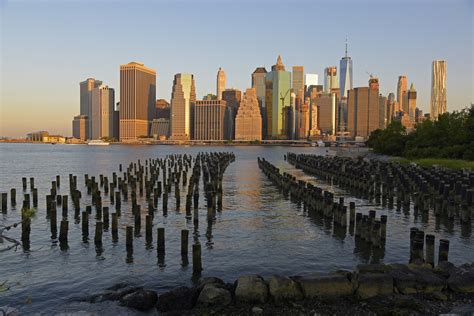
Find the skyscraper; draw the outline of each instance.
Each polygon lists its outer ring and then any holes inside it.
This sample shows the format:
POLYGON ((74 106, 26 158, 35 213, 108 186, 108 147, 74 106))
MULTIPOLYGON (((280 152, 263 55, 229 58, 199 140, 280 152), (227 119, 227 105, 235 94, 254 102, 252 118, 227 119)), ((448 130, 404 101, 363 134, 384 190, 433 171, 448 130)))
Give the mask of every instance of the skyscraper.
POLYGON ((192 107, 194 106, 196 99, 194 75, 190 74, 177 73, 174 77, 171 99, 171 139, 176 140, 190 140, 192 137, 192 107))
POLYGON ((222 95, 222 99, 226 102, 227 112, 226 116, 225 133, 225 139, 235 139, 235 118, 241 101, 242 93, 239 89, 227 89, 223 91, 222 95))
POLYGON ((324 69, 324 91, 327 93, 332 91, 332 89, 338 89, 339 85, 337 79, 337 67, 335 66, 331 66, 324 69))
POLYGON ((88 117, 84 115, 79 115, 74 117, 73 124, 73 137, 84 141, 88 139, 89 139, 88 130, 87 131, 88 125, 88 117))
POLYGON ((352 137, 360 137, 367 138, 373 130, 378 129, 380 124, 379 93, 379 88, 378 79, 372 76, 369 81, 369 87, 360 87, 349 90, 347 102, 348 102, 348 131, 352 137))
POLYGON ((404 104, 404 101, 406 101, 407 83, 407 77, 404 75, 400 75, 398 79, 397 90, 397 99, 398 105, 401 111, 406 112, 408 112, 408 104, 404 104))
POLYGON ((90 138, 92 133, 91 117, 92 113, 92 90, 102 84, 102 81, 97 80, 93 78, 89 78, 84 81, 80 83, 80 116, 88 116, 81 119, 85 120, 87 134, 87 138, 90 138))
POLYGON ((414 122, 416 122, 416 107, 417 93, 415 89, 414 84, 412 83, 408 92, 407 91, 407 96, 408 104, 407 104, 409 116, 411 121, 414 122))
POLYGON ((226 86, 226 75, 223 69, 221 68, 219 68, 217 75, 217 83, 216 85, 217 89, 216 93, 217 97, 218 100, 222 100, 222 92, 225 90, 226 86))
POLYGON ((434 60, 432 63, 432 74, 431 93, 430 116, 431 120, 437 120, 438 116, 446 112, 447 108, 446 83, 446 60, 434 60))
POLYGON ((389 92, 387 99, 386 124, 387 126, 391 123, 393 118, 395 114, 395 102, 396 104, 395 98, 395 94, 391 92, 390 94, 389 92))
POLYGON ((114 120, 115 100, 114 89, 110 88, 106 85, 101 85, 92 90, 92 116, 90 121, 92 128, 92 132, 91 139, 100 139, 104 137, 110 137, 110 138, 114 136, 114 120))
POLYGON ((120 109, 119 113, 120 119, 120 141, 131 141, 135 140, 139 137, 148 136, 149 132, 149 126, 152 120, 155 111, 156 93, 156 71, 146 67, 143 63, 131 62, 120 66, 120 109))
POLYGON ((292 87, 295 94, 298 94, 300 90, 304 91, 305 81, 304 66, 293 66, 292 69, 293 74, 292 75, 292 87))
POLYGON ((285 70, 285 66, 283 64, 280 56, 278 56, 276 64, 272 66, 272 70, 266 74, 266 96, 265 101, 267 116, 267 136, 270 138, 288 138, 285 134, 285 128, 283 125, 283 107, 290 105, 291 73, 285 70))
POLYGON ((346 40, 345 56, 341 59, 340 64, 340 82, 341 98, 345 98, 348 96, 347 93, 348 90, 352 89, 353 85, 353 72, 352 61, 351 57, 348 56, 347 46, 347 42, 346 40))
POLYGON ((247 140, 245 141, 262 140, 262 118, 255 88, 250 88, 252 89, 247 89, 240 104, 235 120, 235 139, 238 140, 247 140))
POLYGON ((386 128, 387 124, 387 110, 388 98, 380 94, 379 97, 379 128, 382 129, 386 128))
POLYGON ((224 140, 225 121, 226 109, 226 102, 223 100, 204 100, 202 101, 196 101, 193 112, 194 130, 193 135, 195 140, 224 140))
POLYGON ((334 93, 324 93, 316 99, 318 110, 318 114, 317 118, 318 120, 317 125, 320 131, 325 134, 332 135, 336 134, 337 121, 336 94, 334 93))

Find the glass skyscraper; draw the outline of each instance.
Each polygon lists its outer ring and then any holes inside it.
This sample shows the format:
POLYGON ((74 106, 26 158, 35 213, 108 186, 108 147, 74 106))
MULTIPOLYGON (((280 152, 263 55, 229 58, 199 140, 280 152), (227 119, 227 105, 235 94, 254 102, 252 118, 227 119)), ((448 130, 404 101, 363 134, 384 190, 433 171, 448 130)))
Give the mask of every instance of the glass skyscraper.
POLYGON ((346 44, 345 57, 342 58, 340 62, 340 88, 341 98, 346 98, 347 96, 347 91, 352 89, 353 87, 353 74, 352 59, 347 54, 347 41, 346 44))

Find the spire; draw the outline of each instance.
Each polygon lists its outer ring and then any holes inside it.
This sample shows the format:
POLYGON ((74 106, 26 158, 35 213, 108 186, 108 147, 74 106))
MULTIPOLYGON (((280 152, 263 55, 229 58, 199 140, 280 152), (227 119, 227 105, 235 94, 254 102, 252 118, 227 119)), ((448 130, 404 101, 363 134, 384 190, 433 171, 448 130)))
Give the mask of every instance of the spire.
POLYGON ((285 67, 282 61, 282 59, 280 55, 278 55, 277 61, 275 65, 273 67, 272 65, 272 70, 283 70, 284 72, 285 68, 285 67))
POLYGON ((345 56, 347 59, 348 55, 348 43, 347 38, 346 36, 345 47, 345 56))
POLYGON ((411 83, 410 90, 412 92, 416 91, 413 83, 411 83))

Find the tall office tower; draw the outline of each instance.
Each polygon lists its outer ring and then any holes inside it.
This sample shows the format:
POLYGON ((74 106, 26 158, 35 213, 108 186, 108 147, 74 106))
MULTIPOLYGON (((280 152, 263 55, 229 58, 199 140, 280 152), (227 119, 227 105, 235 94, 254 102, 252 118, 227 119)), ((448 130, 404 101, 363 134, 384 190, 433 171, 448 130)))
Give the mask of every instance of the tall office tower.
POLYGON ((249 88, 251 89, 246 89, 238 110, 235 120, 235 140, 243 140, 247 141, 260 140, 262 139, 262 116, 261 116, 259 103, 257 97, 257 93, 255 88, 249 88))
POLYGON ((397 100, 399 107, 400 111, 407 112, 408 112, 407 104, 404 104, 404 101, 406 101, 407 83, 407 77, 404 75, 400 75, 398 79, 397 90, 397 100))
POLYGON ((335 66, 329 66, 331 67, 326 67, 324 71, 324 90, 326 93, 330 92, 334 89, 338 89, 339 87, 337 75, 337 67, 335 66))
POLYGON ((156 94, 156 71, 146 67, 143 63, 131 62, 120 66, 120 109, 119 113, 120 117, 120 141, 131 141, 135 140, 139 137, 148 136, 149 126, 153 118, 153 114, 155 110, 156 94))
POLYGON ((352 137, 360 137, 367 138, 372 131, 379 128, 380 121, 379 117, 380 113, 379 104, 379 99, 378 78, 371 77, 369 84, 370 87, 363 87, 355 88, 349 91, 347 102, 348 102, 348 131, 352 137))
POLYGON ((292 69, 292 85, 293 91, 294 91, 296 95, 300 90, 304 90, 305 84, 305 80, 304 67, 302 66, 293 66, 292 69))
POLYGON ((224 132, 225 126, 224 126, 226 111, 226 101, 222 100, 212 100, 202 101, 200 100, 195 102, 193 113, 194 129, 193 135, 195 140, 224 140, 224 132))
POLYGON ((412 122, 416 122, 416 107, 417 93, 415 89, 414 84, 412 83, 408 92, 407 93, 407 102, 408 112, 410 119, 412 122))
POLYGON ((188 140, 192 139, 192 109, 196 100, 195 85, 194 76, 190 74, 177 73, 174 77, 171 99, 171 130, 170 137, 174 140, 188 140))
POLYGON ((226 88, 226 75, 223 69, 221 68, 219 68, 217 75, 217 85, 216 83, 217 91, 216 91, 218 101, 219 100, 222 100, 222 93, 226 88))
POLYGON ((222 100, 226 101, 227 109, 226 121, 225 132, 225 139, 235 139, 235 119, 241 100, 242 94, 240 90, 236 89, 225 89, 222 94, 222 100))
POLYGON ((102 85, 102 81, 97 80, 93 78, 89 78, 84 81, 80 83, 80 115, 87 116, 86 124, 87 134, 88 140, 92 133, 91 119, 92 111, 92 90, 98 86, 102 85))
POLYGON ((299 118, 297 122, 297 138, 300 139, 305 139, 309 136, 310 124, 309 125, 310 119, 309 114, 310 101, 309 97, 306 97, 304 103, 300 106, 299 107, 298 116, 299 118))
POLYGON ((283 124, 283 107, 290 105, 291 76, 291 72, 285 71, 285 67, 280 56, 278 56, 276 64, 272 66, 272 70, 266 74, 266 94, 265 101, 267 118, 267 138, 288 138, 285 134, 285 127, 283 124))
POLYGON ((85 115, 77 115, 79 116, 75 116, 72 125, 73 123, 73 137, 84 141, 88 139, 89 139, 88 130, 87 131, 88 125, 88 117, 85 115))
POLYGON ((91 139, 100 139, 104 137, 108 137, 112 138, 114 135, 114 112, 115 108, 114 89, 110 88, 106 85, 101 85, 93 89, 92 94, 92 116, 90 121, 92 128, 92 132, 91 139))
POLYGON ((382 129, 386 128, 388 119, 387 118, 387 114, 388 98, 380 94, 379 97, 379 128, 382 129))
POLYGON ((387 105, 386 120, 387 118, 386 124, 387 126, 391 123, 393 118, 395 114, 395 102, 396 104, 395 98, 395 94, 393 93, 389 93, 387 99, 387 105))
POLYGON ((352 89, 353 85, 353 74, 352 61, 351 57, 348 56, 347 45, 347 41, 346 39, 345 57, 342 58, 340 62, 340 82, 341 98, 347 98, 347 91, 352 89))
POLYGON ((432 75, 431 92, 430 115, 431 120, 437 120, 438 116, 446 112, 447 108, 446 83, 446 60, 434 60, 432 63, 432 75))
POLYGON ((324 93, 316 99, 316 103, 318 108, 317 125, 321 133, 328 135, 336 135, 337 121, 336 93, 324 93))
POLYGON ((266 139, 266 133, 267 129, 266 122, 267 124, 266 117, 265 94, 265 79, 267 71, 266 71, 265 67, 257 67, 252 74, 251 86, 256 89, 256 93, 259 104, 262 117, 262 139, 266 139))

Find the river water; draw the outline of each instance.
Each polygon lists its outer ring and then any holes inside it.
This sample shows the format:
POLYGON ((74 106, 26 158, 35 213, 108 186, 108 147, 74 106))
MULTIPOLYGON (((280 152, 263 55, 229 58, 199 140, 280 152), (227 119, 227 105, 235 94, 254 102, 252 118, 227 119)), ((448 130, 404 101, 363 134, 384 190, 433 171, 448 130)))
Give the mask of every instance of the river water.
MULTIPOLYGON (((119 145, 105 146, 23 144, 0 144, 0 191, 9 193, 11 188, 17 188, 17 209, 12 209, 8 202, 8 213, 0 215, 0 226, 20 221, 20 209, 22 202, 22 177, 34 177, 38 193, 38 210, 31 227, 31 250, 26 253, 19 249, 0 253, 0 298, 0 305, 14 306, 24 313, 62 311, 64 306, 77 299, 102 291, 106 288, 123 281, 144 286, 161 292, 177 286, 192 284, 192 265, 181 266, 180 231, 186 228, 190 230, 191 241, 199 241, 202 247, 203 276, 217 276, 231 283, 242 274, 281 275, 306 275, 343 269, 353 269, 357 264, 370 262, 407 263, 409 255, 409 228, 415 226, 436 236, 436 249, 440 238, 450 239, 450 261, 457 263, 474 262, 474 240, 472 233, 473 225, 460 227, 458 218, 453 224, 438 220, 430 213, 429 217, 414 216, 412 211, 408 213, 370 205, 369 201, 354 198, 337 188, 317 180, 294 168, 283 159, 286 152, 326 154, 326 149, 306 147, 250 146, 227 147, 169 146, 165 145, 141 146, 119 145), (46 218, 46 196, 56 175, 61 175, 60 194, 69 194, 68 174, 77 175, 78 187, 82 192, 81 206, 83 210, 90 200, 84 189, 84 174, 94 175, 105 174, 111 179, 112 172, 118 172, 118 165, 174 154, 196 154, 205 151, 233 151, 237 159, 226 170, 223 180, 223 209, 212 226, 207 225, 204 199, 201 195, 199 227, 194 227, 193 222, 185 219, 184 209, 175 213, 174 194, 170 196, 167 217, 163 217, 159 209, 154 219, 154 227, 164 227, 166 232, 166 253, 164 263, 158 264, 156 249, 146 249, 144 236, 134 239, 133 263, 126 261, 125 226, 133 222, 131 215, 131 201, 122 202, 122 214, 119 225, 119 243, 113 243, 109 232, 104 232, 102 253, 97 253, 93 243, 82 243, 81 224, 73 221, 73 206, 69 205, 69 250, 63 251, 50 238, 49 222, 46 218), (378 216, 388 214, 387 240, 384 249, 376 254, 356 244, 349 231, 335 231, 330 223, 317 216, 310 216, 297 205, 285 199, 258 168, 257 157, 263 157, 281 169, 345 198, 346 203, 356 201, 357 211, 366 213, 371 209, 377 210, 378 216)), ((7 232, 7 236, 19 239, 22 230, 18 227, 7 232)), ((183 209, 186 191, 182 189, 181 205, 183 209)), ((145 202, 139 198, 142 212, 146 212, 145 202)))

